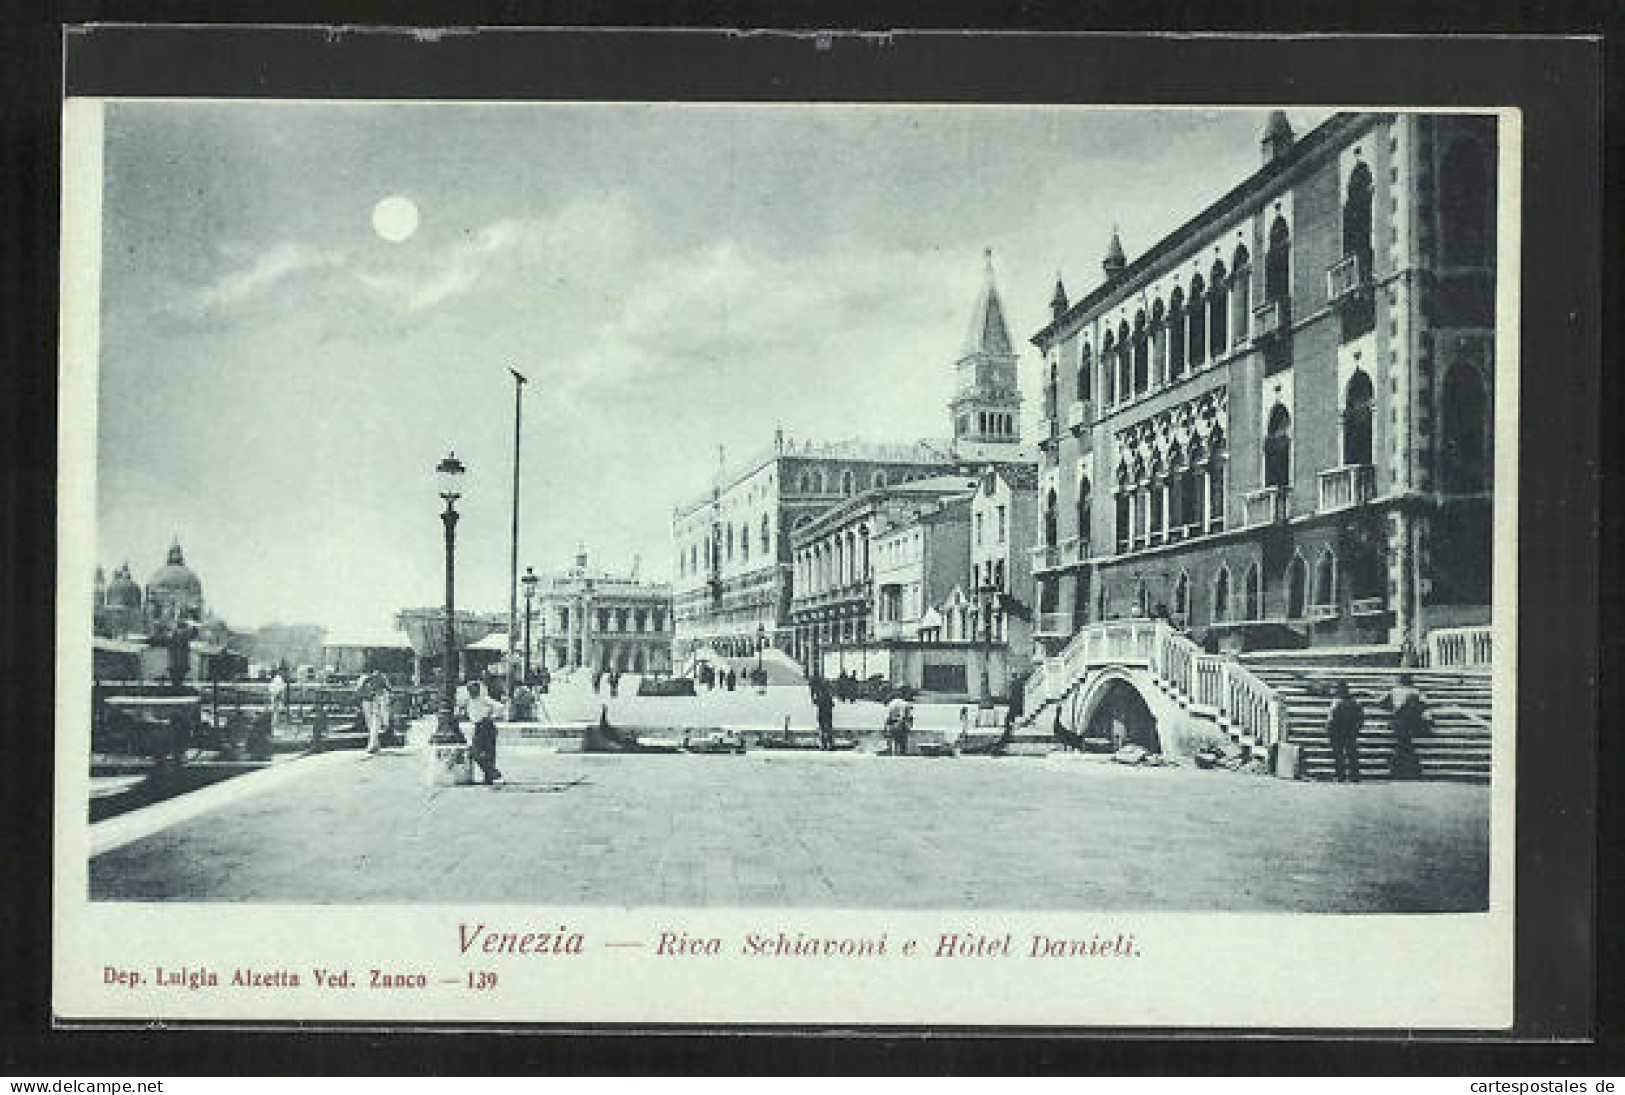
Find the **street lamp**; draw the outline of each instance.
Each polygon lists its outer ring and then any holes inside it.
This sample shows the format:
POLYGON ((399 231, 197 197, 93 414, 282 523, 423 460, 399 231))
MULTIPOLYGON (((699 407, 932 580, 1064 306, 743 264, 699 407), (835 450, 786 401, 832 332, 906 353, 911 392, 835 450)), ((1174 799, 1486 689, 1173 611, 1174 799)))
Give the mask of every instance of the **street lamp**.
POLYGON ((459 515, 455 508, 455 501, 460 497, 462 477, 466 469, 452 452, 437 465, 436 471, 440 486, 439 492, 446 505, 441 515, 444 527, 445 547, 445 632, 444 637, 442 706, 436 730, 430 741, 433 745, 463 744, 466 740, 456 724, 455 699, 457 664, 455 613, 455 531, 459 515))
POLYGON ((992 642, 992 620, 993 608, 1001 591, 999 587, 989 582, 978 589, 982 619, 983 643, 983 655, 981 669, 981 696, 979 706, 982 711, 990 711, 993 707, 990 673, 992 642))
POLYGON ((525 588, 524 682, 528 687, 532 678, 531 658, 532 654, 531 625, 533 613, 533 601, 539 579, 531 567, 527 566, 525 574, 521 580, 525 588))
POLYGON ((757 660, 756 675, 758 682, 765 683, 763 675, 763 652, 767 643, 765 624, 759 623, 757 630, 757 660))

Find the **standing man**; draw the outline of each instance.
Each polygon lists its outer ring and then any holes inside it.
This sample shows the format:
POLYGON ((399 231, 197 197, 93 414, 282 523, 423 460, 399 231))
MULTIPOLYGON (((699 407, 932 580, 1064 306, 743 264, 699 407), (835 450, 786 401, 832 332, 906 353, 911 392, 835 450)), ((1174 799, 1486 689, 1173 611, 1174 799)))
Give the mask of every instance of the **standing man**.
POLYGON ((1358 736, 1364 720, 1363 708, 1351 695, 1347 682, 1339 682, 1334 690, 1335 700, 1328 715, 1327 730, 1333 755, 1334 777, 1337 782, 1359 782, 1360 772, 1358 753, 1358 736))
POLYGON ((473 758, 481 770, 484 784, 490 785, 496 780, 502 778, 502 773, 496 768, 496 747, 497 731, 494 719, 498 709, 496 704, 484 695, 480 682, 476 680, 468 683, 467 717, 473 723, 472 748, 473 758))
POLYGON ((827 682, 820 678, 815 678, 812 686, 814 703, 816 710, 820 749, 828 751, 833 749, 833 717, 834 699, 827 682))

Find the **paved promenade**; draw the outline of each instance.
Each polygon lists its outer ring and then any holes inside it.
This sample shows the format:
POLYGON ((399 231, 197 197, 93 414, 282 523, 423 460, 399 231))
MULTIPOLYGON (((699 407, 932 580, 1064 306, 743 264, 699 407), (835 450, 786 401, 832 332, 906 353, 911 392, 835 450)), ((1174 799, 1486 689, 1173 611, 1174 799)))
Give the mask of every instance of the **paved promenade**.
POLYGON ((423 757, 410 750, 292 762, 299 773, 158 829, 91 860, 92 899, 328 903, 571 903, 647 905, 1365 912, 1483 909, 1487 900, 1488 788, 1445 784, 1321 785, 1187 769, 1132 769, 1078 757, 933 759, 844 754, 754 752, 743 756, 591 756, 515 746, 501 758, 505 786, 431 789, 423 785, 423 757))

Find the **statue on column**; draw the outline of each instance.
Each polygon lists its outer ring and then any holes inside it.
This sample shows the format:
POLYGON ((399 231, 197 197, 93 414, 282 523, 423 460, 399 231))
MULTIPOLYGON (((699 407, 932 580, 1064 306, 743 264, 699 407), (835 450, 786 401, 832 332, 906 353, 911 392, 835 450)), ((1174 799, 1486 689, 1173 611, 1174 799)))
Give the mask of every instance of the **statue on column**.
POLYGON ((149 640, 150 645, 164 647, 169 658, 167 671, 172 689, 179 691, 190 671, 189 659, 191 643, 198 636, 198 630, 191 622, 177 615, 166 624, 155 629, 149 640))

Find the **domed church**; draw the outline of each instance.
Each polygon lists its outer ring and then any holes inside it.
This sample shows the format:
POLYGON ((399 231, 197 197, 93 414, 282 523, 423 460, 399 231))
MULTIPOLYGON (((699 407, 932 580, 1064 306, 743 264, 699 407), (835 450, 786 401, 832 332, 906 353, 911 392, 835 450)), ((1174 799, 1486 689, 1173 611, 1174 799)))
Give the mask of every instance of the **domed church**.
POLYGON ((145 598, 146 616, 149 626, 176 620, 200 621, 203 617, 204 605, 201 581, 185 564, 183 553, 178 540, 171 543, 165 565, 154 572, 147 584, 145 598))

